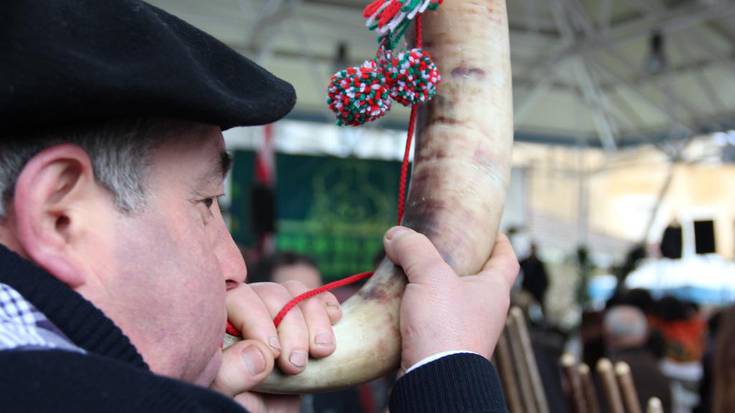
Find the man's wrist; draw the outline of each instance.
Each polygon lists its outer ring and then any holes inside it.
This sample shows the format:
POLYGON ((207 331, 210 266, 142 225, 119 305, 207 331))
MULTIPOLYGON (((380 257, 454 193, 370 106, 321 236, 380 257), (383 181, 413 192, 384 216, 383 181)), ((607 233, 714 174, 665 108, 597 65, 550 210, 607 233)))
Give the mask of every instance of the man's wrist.
POLYGON ((447 351, 436 353, 426 357, 415 363, 406 369, 405 372, 406 374, 418 368, 437 360, 451 355, 458 354, 466 353, 471 354, 479 354, 471 351, 465 350, 451 350, 447 351))

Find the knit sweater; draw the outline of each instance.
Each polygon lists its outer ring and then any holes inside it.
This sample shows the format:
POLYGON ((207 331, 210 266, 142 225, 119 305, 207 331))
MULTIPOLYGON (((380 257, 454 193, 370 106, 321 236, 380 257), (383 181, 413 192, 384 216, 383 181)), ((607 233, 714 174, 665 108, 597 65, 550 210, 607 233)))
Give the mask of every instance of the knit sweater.
MULTIPOLYGON (((242 408, 231 400, 213 391, 152 373, 137 350, 119 328, 93 304, 46 272, 0 245, 0 283, 9 286, 53 324, 54 331, 58 331, 82 351, 74 351, 67 348, 44 348, 20 347, 0 350, 0 412, 85 412, 89 411, 120 412, 245 412, 242 408)), ((498 377, 493 367, 484 357, 468 354, 457 354, 439 359, 416 369, 399 379, 391 396, 391 412, 506 412, 498 377)))

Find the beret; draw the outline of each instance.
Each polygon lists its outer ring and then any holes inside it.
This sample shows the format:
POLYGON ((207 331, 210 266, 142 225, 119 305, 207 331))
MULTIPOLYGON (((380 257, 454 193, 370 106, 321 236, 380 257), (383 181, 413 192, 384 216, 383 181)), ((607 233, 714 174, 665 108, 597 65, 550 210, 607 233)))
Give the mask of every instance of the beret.
POLYGON ((222 128, 266 124, 285 116, 294 106, 296 97, 293 87, 206 33, 155 7, 138 0, 5 0, 0 15, 0 127, 6 131, 35 129, 128 117, 167 117, 218 125, 222 128))

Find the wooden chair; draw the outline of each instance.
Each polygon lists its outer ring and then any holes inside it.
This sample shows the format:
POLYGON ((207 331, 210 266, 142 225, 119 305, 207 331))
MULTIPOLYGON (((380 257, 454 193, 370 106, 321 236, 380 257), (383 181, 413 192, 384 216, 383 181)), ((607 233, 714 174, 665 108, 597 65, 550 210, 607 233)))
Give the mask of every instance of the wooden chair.
POLYGON ((628 413, 642 413, 640 407, 637 393, 629 365, 624 362, 619 362, 615 364, 615 373, 619 386, 625 408, 628 413))
MULTIPOLYGON (((642 413, 637 393, 629 365, 624 362, 619 362, 614 365, 614 376, 612 380, 610 378, 613 373, 613 365, 606 359, 602 359, 602 367, 598 362, 598 370, 603 377, 603 381, 606 395, 610 404, 610 412, 615 413, 619 412, 624 413, 642 413)), ((647 413, 663 413, 661 400, 653 396, 647 403, 647 413)))
MULTIPOLYGON (((523 312, 515 306, 510 311, 505 328, 497 344, 494 359, 498 369, 510 412, 515 413, 549 413, 549 408, 531 343, 523 312)), ((603 358, 598 363, 596 368, 603 387, 605 410, 610 413, 642 413, 630 368, 625 362, 618 362, 614 366, 610 360, 603 358)), ((571 413, 599 413, 603 411, 592 380, 590 367, 583 363, 578 363, 573 356, 566 354, 560 358, 566 391, 571 413)), ((659 399, 653 398, 648 401, 646 413, 664 413, 659 399)))
POLYGON ((585 401, 585 412, 594 413, 600 413, 600 406, 596 391, 592 380, 589 366, 582 362, 578 367, 579 374, 585 401))
POLYGON ((590 374, 590 369, 585 363, 577 364, 575 358, 570 354, 564 354, 561 359, 564 383, 564 388, 571 411, 575 413, 599 413, 600 409, 598 400, 590 374))
POLYGON ((502 384, 508 400, 509 408, 512 413, 548 413, 549 409, 541 378, 531 344, 530 337, 523 313, 519 308, 513 306, 506 322, 506 327, 498 343, 495 355, 501 378, 502 384))

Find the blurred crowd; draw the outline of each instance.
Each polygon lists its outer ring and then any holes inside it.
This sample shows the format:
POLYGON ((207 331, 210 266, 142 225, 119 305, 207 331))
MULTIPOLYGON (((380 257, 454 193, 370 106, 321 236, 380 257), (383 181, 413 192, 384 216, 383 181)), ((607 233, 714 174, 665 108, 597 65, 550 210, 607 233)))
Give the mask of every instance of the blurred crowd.
MULTIPOLYGON (((568 293, 578 295, 576 302, 582 307, 580 322, 572 328, 555 325, 545 315, 548 290, 552 280, 535 244, 531 243, 523 256, 519 258, 521 270, 513 302, 524 310, 529 323, 533 349, 546 392, 550 411, 571 411, 564 396, 562 375, 559 362, 562 355, 568 353, 590 366, 595 366, 601 358, 626 362, 630 367, 640 402, 645 411, 646 401, 653 397, 660 398, 665 412, 679 413, 735 412, 735 376, 735 346, 735 308, 702 307, 696 303, 669 296, 655 297, 647 290, 618 288, 602 308, 585 304, 583 281, 577 290, 568 293)), ((387 397, 395 377, 385 377, 370 383, 341 391, 306 396, 302 408, 302 413, 321 413, 340 412, 373 413, 386 411, 387 397)), ((322 285, 322 277, 317 263, 309 257, 293 252, 281 252, 259 259, 249 256, 248 282, 299 280, 311 289, 322 285)), ((581 280, 586 280, 592 268, 587 252, 581 248, 574 255, 581 280)), ((346 300, 362 286, 357 283, 333 291, 340 301, 346 300)), ((626 272, 636 263, 629 259, 620 267, 626 272)), ((379 256, 375 258, 376 264, 384 257, 379 256)))
MULTIPOLYGON (((558 361, 562 354, 569 353, 589 366, 596 366, 601 358, 626 362, 630 367, 642 409, 652 396, 662 400, 664 411, 678 413, 735 412, 735 372, 735 307, 709 307, 671 296, 654 297, 648 290, 618 287, 602 308, 589 305, 582 296, 576 301, 582 309, 580 321, 573 329, 561 329, 544 318, 544 306, 549 279, 543 262, 538 256, 537 246, 532 246, 527 256, 521 259, 522 272, 514 302, 526 309, 532 328, 532 337, 536 342, 534 350, 541 365, 545 360, 558 361)), ((554 401, 553 394, 563 394, 559 370, 547 372, 540 368, 553 411, 570 411, 563 400, 554 401)), ((589 277, 589 264, 587 254, 581 249, 577 253, 580 284, 589 277)), ((621 267, 629 271, 635 264, 629 259, 621 267)))

